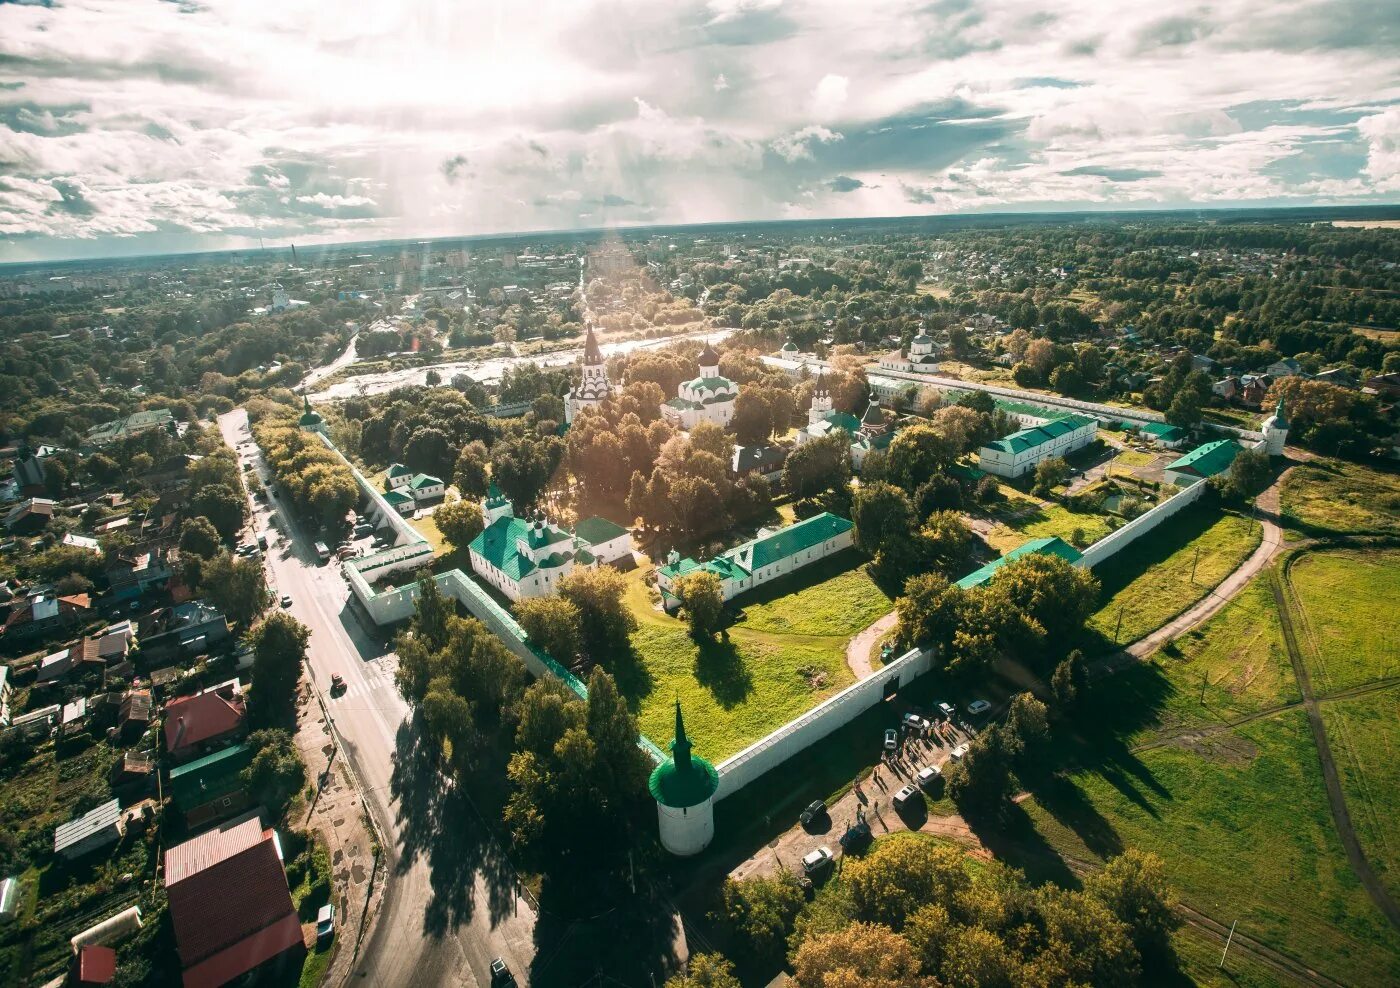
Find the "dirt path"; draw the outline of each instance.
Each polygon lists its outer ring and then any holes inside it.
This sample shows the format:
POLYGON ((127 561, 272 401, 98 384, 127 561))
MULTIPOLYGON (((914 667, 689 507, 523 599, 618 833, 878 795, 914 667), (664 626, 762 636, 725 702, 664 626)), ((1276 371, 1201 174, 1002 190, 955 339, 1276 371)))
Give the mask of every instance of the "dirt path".
POLYGON ((897 611, 892 611, 877 620, 850 640, 846 648, 846 662, 858 681, 870 676, 874 672, 870 659, 870 654, 875 644, 893 629, 897 621, 897 611))
POLYGON ((1303 703, 1318 752, 1327 796, 1337 833, 1343 845, 1351 868, 1371 899, 1396 929, 1400 929, 1400 908, 1379 879, 1365 855, 1352 823, 1318 703, 1313 691, 1309 672, 1300 652, 1291 610, 1285 589, 1286 574, 1273 574, 1269 582, 1279 616, 1287 652, 1303 697, 1303 703))

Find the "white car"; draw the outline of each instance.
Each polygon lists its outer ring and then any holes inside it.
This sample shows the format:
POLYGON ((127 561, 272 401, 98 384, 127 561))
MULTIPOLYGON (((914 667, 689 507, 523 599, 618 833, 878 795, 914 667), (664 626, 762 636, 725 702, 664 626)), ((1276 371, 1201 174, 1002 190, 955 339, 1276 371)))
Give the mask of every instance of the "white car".
POLYGON ((969 715, 979 715, 985 712, 991 708, 991 704, 987 701, 980 699, 972 701, 967 708, 969 715))
POLYGON ((899 790, 893 798, 893 803, 896 808, 902 807, 917 796, 919 791, 914 785, 906 785, 899 790))
POLYGON ((283 608, 289 608, 292 604, 292 599, 290 595, 283 595, 280 600, 280 606, 283 608))
POLYGON ((969 745, 965 743, 958 745, 951 750, 950 757, 954 760, 961 760, 967 753, 969 749, 969 745))
POLYGON ((953 707, 949 703, 943 702, 938 704, 938 709, 946 720, 951 720, 953 717, 955 712, 953 707))
POLYGON ((817 873, 830 865, 833 859, 831 850, 825 846, 821 846, 805 855, 801 860, 804 872, 809 875, 817 873))
POLYGON ((940 769, 936 766, 928 765, 919 769, 916 774, 916 780, 919 786, 927 791, 937 781, 940 776, 940 769))

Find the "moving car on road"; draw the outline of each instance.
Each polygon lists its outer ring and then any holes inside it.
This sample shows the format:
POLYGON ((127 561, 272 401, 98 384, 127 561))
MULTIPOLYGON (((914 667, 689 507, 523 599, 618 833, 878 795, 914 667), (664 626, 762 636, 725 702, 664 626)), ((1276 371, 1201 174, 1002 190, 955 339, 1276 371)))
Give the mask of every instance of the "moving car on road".
POLYGON ((332 696, 337 695, 345 690, 345 682, 343 678, 340 674, 332 674, 330 684, 330 692, 332 696))
POLYGON ((491 988, 508 988, 517 984, 516 980, 503 958, 497 957, 492 959, 490 967, 491 988))
POLYGON ((280 600, 280 606, 285 609, 290 607, 292 603, 292 599, 290 595, 284 594, 280 600))

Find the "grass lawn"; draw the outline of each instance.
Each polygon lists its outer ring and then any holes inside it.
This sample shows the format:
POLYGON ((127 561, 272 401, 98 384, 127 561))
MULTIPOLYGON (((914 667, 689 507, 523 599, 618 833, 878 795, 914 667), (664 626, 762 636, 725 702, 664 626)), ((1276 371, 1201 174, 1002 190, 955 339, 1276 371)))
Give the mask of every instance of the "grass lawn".
POLYGON ((1099 610, 1088 621, 1089 647, 1103 650, 1141 638, 1196 602, 1232 572, 1260 544, 1260 525, 1249 519, 1193 505, 1172 517, 1100 565, 1094 571, 1102 585, 1099 610), (1121 612, 1121 630, 1115 635, 1121 612))
POLYGON ((1346 461, 1320 458, 1295 466, 1284 482, 1281 491, 1282 520, 1284 524, 1307 535, 1323 535, 1334 533, 1400 532, 1400 477, 1346 461))
POLYGON ((855 552, 842 553, 736 599, 747 617, 711 642, 699 645, 689 635, 684 622, 651 606, 644 580, 644 567, 628 574, 628 604, 638 621, 630 658, 613 664, 619 687, 635 709, 642 732, 663 747, 672 737, 675 700, 679 697, 686 715, 687 729, 699 753, 716 762, 760 738, 854 680, 845 662, 845 646, 850 638, 893 607, 889 599, 871 579, 855 552))
POLYGON ((1225 924, 1239 918, 1240 930, 1308 963, 1330 977, 1353 984, 1393 983, 1400 978, 1400 936, 1373 906, 1353 875, 1332 825, 1312 738, 1302 710, 1291 710, 1223 733, 1212 748, 1173 746, 1107 757, 1100 766, 1079 772, 1023 803, 1036 839, 1063 855, 1093 863, 1131 846, 1155 852, 1166 861, 1170 878, 1186 903, 1225 924))
POLYGON ((1380 692, 1327 702, 1321 709, 1349 811, 1366 857, 1394 896, 1400 896, 1400 688, 1393 687, 1380 692))
POLYGON ((1138 467, 1149 467, 1158 459, 1158 454, 1142 450, 1130 449, 1124 449, 1114 458, 1113 466, 1138 467))
POLYGON ((1104 514, 1070 512, 1064 505, 1050 504, 1031 509, 1032 501, 1016 506, 1032 510, 1017 519, 999 522, 987 536, 987 542, 1003 554, 1031 539, 1057 536, 1067 542, 1075 543, 1071 537, 1076 530, 1081 530, 1083 537, 1077 544, 1081 549, 1109 534, 1109 516, 1104 514))
POLYGON ((447 544, 432 514, 409 519, 409 524, 429 542, 435 554, 442 555, 451 551, 451 547, 447 544))
POLYGON ((1295 561, 1287 573, 1301 614, 1300 643, 1318 695, 1400 674, 1400 611, 1394 604, 1400 597, 1400 550, 1309 552, 1295 561))
POLYGON ((1151 730, 1227 722, 1249 714, 1302 699, 1284 645, 1275 605, 1267 579, 1256 579, 1209 621, 1160 648, 1150 660, 1169 683, 1151 730))

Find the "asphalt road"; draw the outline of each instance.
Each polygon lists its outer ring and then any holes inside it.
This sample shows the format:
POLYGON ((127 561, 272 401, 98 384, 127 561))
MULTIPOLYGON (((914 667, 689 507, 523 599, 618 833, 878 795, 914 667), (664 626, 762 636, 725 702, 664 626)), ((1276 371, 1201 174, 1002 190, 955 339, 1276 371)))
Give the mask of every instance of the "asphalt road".
MULTIPOLYGON (((383 872, 387 878, 383 901, 351 976, 352 983, 380 986, 490 985, 490 960, 502 956, 522 985, 526 984, 534 953, 534 915, 528 902, 514 894, 511 868, 463 799, 429 772, 410 771, 412 740, 408 707, 393 685, 396 660, 383 635, 351 609, 349 589, 337 564, 321 564, 313 549, 317 534, 294 525, 274 498, 265 505, 254 500, 254 526, 269 535, 269 550, 264 556, 269 583, 278 596, 291 595, 290 613, 311 630, 307 660, 317 689, 327 692, 333 673, 345 678, 345 692, 327 700, 334 726, 386 846, 383 872), (280 529, 269 526, 273 510, 278 514, 280 529)), ((237 409, 218 419, 225 441, 263 477, 269 472, 250 436, 245 410, 237 409)))

